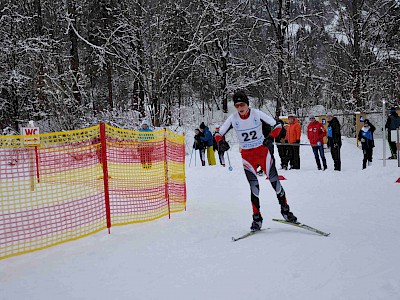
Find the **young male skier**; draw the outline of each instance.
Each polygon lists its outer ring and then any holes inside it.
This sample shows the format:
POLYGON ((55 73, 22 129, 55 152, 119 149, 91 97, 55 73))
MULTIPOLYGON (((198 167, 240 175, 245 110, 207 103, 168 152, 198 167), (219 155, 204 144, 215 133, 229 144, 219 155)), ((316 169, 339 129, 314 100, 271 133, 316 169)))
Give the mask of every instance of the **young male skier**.
POLYGON ((281 209, 281 213, 285 220, 291 222, 297 222, 297 218, 293 215, 287 202, 285 192, 279 180, 273 155, 273 141, 279 134, 282 128, 280 123, 276 123, 274 119, 258 109, 249 108, 249 101, 247 95, 242 91, 238 91, 233 96, 233 101, 237 112, 230 115, 220 128, 219 133, 215 137, 217 143, 223 143, 223 137, 232 127, 235 131, 241 148, 241 154, 243 161, 244 172, 249 183, 251 192, 251 200, 253 212, 253 221, 251 225, 251 231, 256 231, 261 229, 263 219, 260 212, 259 191, 259 184, 256 172, 258 164, 265 173, 276 193, 281 209), (270 126, 275 126, 268 136, 264 137, 262 130, 263 122, 270 126))

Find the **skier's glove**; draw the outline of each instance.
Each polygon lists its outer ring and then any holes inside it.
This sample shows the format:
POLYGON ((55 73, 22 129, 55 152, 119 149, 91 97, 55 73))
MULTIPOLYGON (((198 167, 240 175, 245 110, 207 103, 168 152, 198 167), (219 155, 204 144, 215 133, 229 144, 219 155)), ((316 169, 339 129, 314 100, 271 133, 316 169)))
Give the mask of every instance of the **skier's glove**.
POLYGON ((268 137, 264 139, 263 144, 264 146, 268 148, 271 154, 275 153, 274 152, 273 138, 269 136, 268 137))
POLYGON ((300 144, 300 140, 296 140, 296 143, 299 144, 300 144))
POLYGON ((317 144, 317 146, 321 146, 321 142, 318 141, 317 144))
POLYGON ((338 148, 338 144, 336 143, 334 143, 333 146, 334 148, 338 148))
POLYGON ((263 144, 264 146, 269 148, 273 143, 273 138, 269 136, 268 137, 264 139, 263 144))
POLYGON ((363 138, 361 138, 361 142, 365 142, 365 139, 363 138))

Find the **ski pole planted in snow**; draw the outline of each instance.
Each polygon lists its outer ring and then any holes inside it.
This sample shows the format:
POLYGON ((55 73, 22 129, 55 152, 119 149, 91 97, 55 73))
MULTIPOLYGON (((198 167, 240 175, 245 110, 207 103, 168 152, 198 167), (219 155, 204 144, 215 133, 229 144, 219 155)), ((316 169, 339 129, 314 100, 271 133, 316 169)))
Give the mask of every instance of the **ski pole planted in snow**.
POLYGON ((194 149, 195 148, 192 148, 191 157, 190 155, 190 159, 189 168, 191 165, 192 157, 194 149))
POLYGON ((234 170, 233 169, 230 162, 229 154, 230 153, 226 152, 228 160, 229 168, 228 167, 229 171, 230 171, 234 170))

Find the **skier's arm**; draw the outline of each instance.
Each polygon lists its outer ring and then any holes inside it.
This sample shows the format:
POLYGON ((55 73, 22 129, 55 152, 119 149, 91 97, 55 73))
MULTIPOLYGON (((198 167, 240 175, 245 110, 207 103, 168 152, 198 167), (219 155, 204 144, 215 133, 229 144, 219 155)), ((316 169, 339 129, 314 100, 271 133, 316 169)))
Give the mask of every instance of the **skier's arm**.
POLYGON ((267 138, 271 138, 274 139, 278 137, 282 129, 282 127, 281 123, 277 123, 276 120, 261 111, 259 111, 260 118, 261 122, 262 122, 270 126, 272 126, 274 127, 272 131, 270 133, 267 138))
POLYGON ((216 133, 215 138, 217 145, 222 139, 223 141, 223 137, 232 127, 232 116, 234 115, 232 115, 228 117, 228 118, 223 124, 220 128, 219 133, 216 133))

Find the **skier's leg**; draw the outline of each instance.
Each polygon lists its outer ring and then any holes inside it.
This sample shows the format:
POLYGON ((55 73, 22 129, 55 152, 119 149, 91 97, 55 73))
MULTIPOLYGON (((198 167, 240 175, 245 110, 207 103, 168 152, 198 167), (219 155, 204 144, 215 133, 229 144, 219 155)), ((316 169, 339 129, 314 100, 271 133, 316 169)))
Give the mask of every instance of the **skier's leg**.
POLYGON ((254 168, 250 169, 248 165, 247 164, 244 168, 245 174, 250 186, 251 196, 251 200, 253 212, 253 214, 257 214, 260 213, 259 192, 259 183, 254 168))
POLYGON ((261 229, 263 219, 260 212, 259 191, 259 184, 254 167, 252 167, 250 163, 246 162, 245 164, 244 162, 244 168, 245 174, 250 186, 251 194, 251 199, 253 214, 253 221, 250 228, 252 231, 256 231, 261 229))
POLYGON ((270 182, 276 193, 278 201, 281 206, 281 213, 284 218, 288 221, 296 223, 297 219, 290 210, 290 208, 287 202, 285 191, 282 186, 280 182, 274 159, 268 151, 266 155, 265 171, 267 175, 267 178, 269 178, 270 182))

